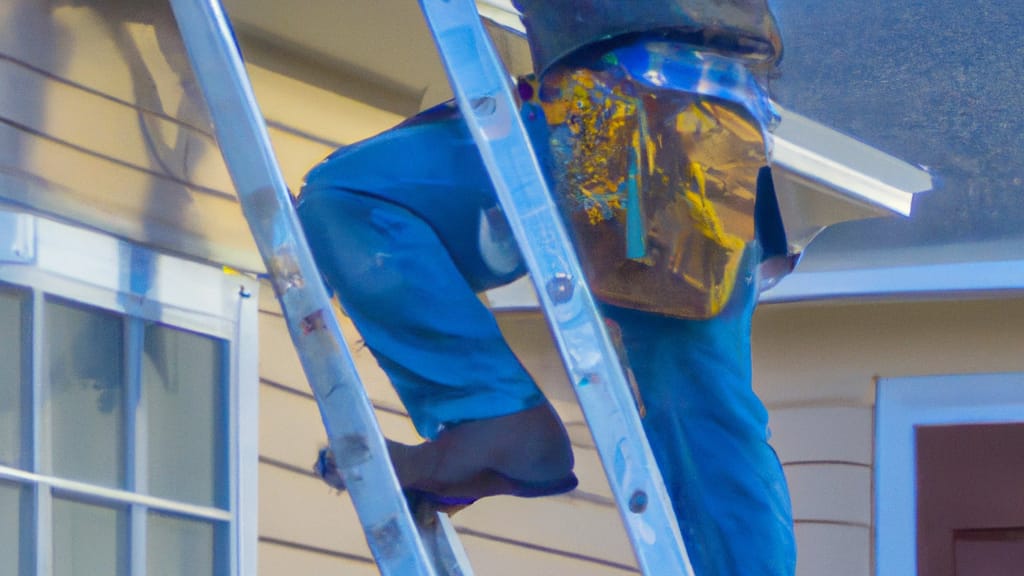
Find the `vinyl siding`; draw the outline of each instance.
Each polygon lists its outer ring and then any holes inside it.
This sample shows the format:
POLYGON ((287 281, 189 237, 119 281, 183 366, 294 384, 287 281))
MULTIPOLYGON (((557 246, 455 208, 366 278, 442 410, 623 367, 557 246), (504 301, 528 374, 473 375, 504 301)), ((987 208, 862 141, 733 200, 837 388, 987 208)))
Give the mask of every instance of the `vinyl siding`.
POLYGON ((774 444, 782 460, 791 488, 799 551, 798 576, 867 576, 873 573, 873 547, 874 401, 877 379, 913 375, 1024 372, 1024 333, 1019 329, 1024 321, 1024 298, 995 297, 991 299, 876 303, 864 302, 769 305, 760 307, 754 321, 754 386, 769 408, 774 444))
MULTIPOLYGON (((1024 298, 995 300, 888 303, 845 303, 762 306, 756 315, 754 329, 755 387, 770 409, 772 438, 790 482, 800 557, 798 575, 866 576, 871 574, 872 550, 873 401, 876 377, 922 374, 1024 371, 1024 335, 1017 329, 1024 321, 1024 298)), ((537 574, 592 574, 633 564, 583 422, 554 354, 544 322, 535 312, 504 312, 498 318, 511 343, 563 415, 576 443, 581 481, 580 494, 537 501, 498 499, 481 502, 454 518, 480 574, 518 573, 505 560, 494 562, 487 549, 511 555, 509 546, 520 547, 510 559, 538 555, 551 563, 552 571, 537 574), (572 555, 583 555, 591 565, 575 565, 579 572, 553 569, 572 555)), ((262 444, 265 461, 274 457, 308 470, 311 454, 293 460, 295 442, 284 438, 276 439, 286 454, 276 456, 266 423, 286 420, 307 445, 321 441, 319 422, 298 424, 302 398, 264 381, 264 407, 262 444)), ((384 432, 399 438, 414 438, 410 425, 395 411, 401 407, 364 349, 354 353, 377 405, 384 432)), ((298 362, 282 358, 294 354, 273 335, 284 327, 264 311, 262 359, 277 368, 298 362)), ((359 542, 339 528, 331 553, 358 554, 359 542)), ((312 400, 307 400, 310 422, 316 419, 312 400)))
MULTIPOLYGON (((259 272, 263 267, 245 223, 228 174, 212 134, 210 122, 169 12, 156 9, 161 3, 149 3, 146 24, 124 10, 131 2, 76 6, 26 0, 11 0, 0 4, 0 199, 105 231, 133 241, 197 259, 259 272)), ((361 138, 399 122, 401 116, 289 77, 250 61, 249 71, 289 188, 298 190, 304 172, 339 144, 361 138)), ((272 65, 308 75, 309 64, 292 60, 283 65, 279 56, 272 65)), ((253 48, 257 60, 267 51, 253 48)), ((404 104, 414 109, 418 101, 404 104)))
MULTIPOLYGON (((798 575, 868 576, 872 574, 873 552, 874 397, 877 378, 929 374, 1024 372, 1024 334, 1019 328, 1024 320, 1024 297, 995 296, 989 299, 940 300, 901 302, 837 302, 764 305, 755 316, 753 331, 755 389, 769 408, 772 439, 790 484, 799 554, 798 575)), ((562 383, 557 358, 549 343, 545 323, 535 312, 500 313, 500 321, 511 342, 534 374, 543 382, 562 383)), ((572 430, 583 424, 571 407, 569 387, 561 384, 546 390, 567 417, 572 430)))
MULTIPOLYGON (((0 198, 169 252, 249 270, 262 269, 239 207, 169 13, 155 14, 152 23, 126 22, 116 3, 74 6, 26 0, 0 3, 0 198)), ((323 439, 323 429, 269 286, 264 287, 260 324, 260 400, 259 531, 262 574, 323 573, 376 573, 349 499, 330 490, 311 474, 311 463, 323 439)), ((573 495, 527 503, 499 498, 456 517, 472 557, 490 574, 521 574, 522 565, 539 574, 620 574, 632 572, 632 556, 584 428, 579 453, 582 489, 573 495)), ((357 140, 395 124, 418 107, 421 94, 396 96, 323 78, 330 70, 242 37, 251 79, 287 184, 295 192, 305 172, 338 145, 357 140)), ((385 432, 400 441, 418 441, 397 398, 347 324, 346 328, 385 432)))
MULTIPOLYGON (((369 552, 347 495, 335 493, 312 475, 311 468, 317 449, 326 442, 316 405, 303 378, 298 358, 291 346, 285 325, 269 286, 264 286, 261 299, 260 331, 261 415, 260 519, 261 551, 271 547, 275 558, 287 554, 321 565, 347 566, 354 559, 370 560, 369 552)), ((484 500, 454 516, 454 523, 479 574, 523 574, 523 566, 531 566, 530 574, 635 574, 635 563, 590 439, 574 433, 581 487, 568 495, 538 500, 495 498, 484 500)), ((366 349, 361 347, 352 325, 341 315, 343 329, 360 374, 377 411, 378 420, 386 436, 404 442, 420 441, 394 392, 366 349)), ((556 401, 568 420, 581 417, 564 402, 556 401)), ((554 379, 552 397, 565 396, 558 379, 554 379)), ((280 574, 274 566, 261 564, 261 574, 280 574)), ((573 426, 587 435, 585 427, 573 426)))

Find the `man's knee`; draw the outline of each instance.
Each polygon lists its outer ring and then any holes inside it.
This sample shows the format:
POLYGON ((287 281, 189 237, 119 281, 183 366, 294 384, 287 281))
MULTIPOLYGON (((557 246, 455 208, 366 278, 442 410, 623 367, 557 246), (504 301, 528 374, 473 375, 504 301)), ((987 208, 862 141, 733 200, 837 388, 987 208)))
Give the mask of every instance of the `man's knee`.
POLYGON ((385 304, 387 299, 406 282, 396 255, 396 239, 404 225, 403 214, 400 208, 360 194, 342 189, 306 192, 299 203, 297 212, 315 261, 331 287, 338 291, 342 301, 385 304))

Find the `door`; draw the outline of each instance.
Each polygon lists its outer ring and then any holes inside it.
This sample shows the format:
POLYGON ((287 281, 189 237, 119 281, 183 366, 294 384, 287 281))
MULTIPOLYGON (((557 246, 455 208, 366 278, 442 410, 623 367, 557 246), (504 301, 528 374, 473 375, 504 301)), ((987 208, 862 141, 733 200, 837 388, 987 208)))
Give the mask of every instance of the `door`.
POLYGON ((915 431, 917 462, 917 540, 918 574, 933 576, 1018 576, 1024 566, 1024 435, 1024 423, 1003 424, 937 425, 918 426, 915 431))

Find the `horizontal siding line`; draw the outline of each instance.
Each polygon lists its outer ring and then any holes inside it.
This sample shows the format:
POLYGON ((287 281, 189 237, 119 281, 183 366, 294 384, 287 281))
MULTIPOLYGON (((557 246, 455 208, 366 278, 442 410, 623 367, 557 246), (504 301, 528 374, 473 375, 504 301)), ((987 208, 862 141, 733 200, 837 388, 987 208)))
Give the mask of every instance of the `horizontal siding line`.
POLYGON ((543 311, 538 305, 512 305, 508 306, 504 306, 491 311, 498 316, 510 316, 532 318, 545 315, 543 311))
POLYGON ((372 558, 318 547, 261 535, 259 538, 259 543, 266 543, 306 552, 309 552, 342 559, 351 560, 374 565, 376 564, 372 558))
POLYGON ((234 194, 200 185, 163 173, 154 170, 150 168, 137 165, 58 138, 4 117, 0 117, 0 122, 22 132, 41 138, 94 158, 150 175, 157 178, 180 184, 187 188, 238 203, 238 199, 234 194))
POLYGON ((405 118, 415 115, 419 109, 423 94, 421 90, 409 88, 375 75, 369 78, 361 67, 343 64, 336 60, 327 65, 320 59, 309 59, 308 51, 296 47, 282 38, 272 36, 256 27, 239 22, 234 27, 241 42, 245 62, 273 73, 282 75, 324 91, 337 94, 346 99, 405 118), (294 62, 301 62, 299 67, 294 62))
MULTIPOLYGON (((16 166, 12 166, 0 165, 0 174, 6 175, 12 178, 32 183, 37 186, 59 191, 66 194, 74 194, 75 190, 56 182, 34 173, 28 172, 16 166)), ((5 203, 12 203, 26 208, 32 210, 33 206, 29 204, 23 203, 6 197, 1 199, 5 203)), ((83 223, 79 225, 85 226, 83 223)))
MULTIPOLYGON (((273 302, 275 304, 275 308, 266 308, 261 305, 259 309, 259 313, 280 318, 283 318, 283 313, 280 308, 280 305, 276 299, 276 295, 275 294, 273 302)), ((268 282, 265 288, 268 289, 273 290, 272 285, 268 282)))
MULTIPOLYGON (((564 550, 547 547, 508 538, 495 536, 467 528, 457 528, 456 531, 461 535, 469 536, 544 553, 563 557, 587 563, 619 569, 627 572, 639 574, 639 570, 634 566, 592 557, 564 550)), ((342 559, 352 560, 369 564, 376 564, 372 558, 338 551, 261 535, 259 539, 259 543, 265 543, 342 559)))
MULTIPOLYGON (((261 384, 265 385, 271 388, 294 395, 302 397, 311 401, 316 402, 313 393, 297 389, 261 376, 259 380, 261 384)), ((371 403, 376 410, 394 415, 408 418, 409 414, 403 409, 371 401, 371 403)), ((596 451, 596 447, 590 444, 584 444, 573 441, 571 444, 575 450, 579 450, 596 451)))
MULTIPOLYGON (((310 392, 299 390, 281 383, 262 377, 259 378, 260 383, 274 389, 304 398, 315 402, 315 396, 310 392)), ((408 413, 401 409, 371 401, 372 406, 377 410, 386 413, 408 418, 408 413)))
MULTIPOLYGON (((608 497, 580 490, 574 490, 566 493, 550 497, 576 501, 603 507, 614 507, 615 503, 613 499, 608 497)), ((313 469, 312 457, 308 468, 303 467, 292 464, 261 454, 258 460, 262 464, 283 470, 303 476, 320 479, 313 469)))
POLYGON ((575 449, 582 450, 597 451, 595 444, 589 443, 583 443, 583 441, 575 441, 570 438, 570 442, 571 446, 575 449))
MULTIPOLYGON (((312 392, 297 389, 264 377, 260 377, 260 383, 272 388, 291 394, 299 396, 315 402, 315 398, 312 392)), ((404 409, 375 402, 371 402, 374 408, 382 412, 408 418, 409 414, 404 409)), ((596 451, 596 446, 574 442, 571 443, 573 448, 579 450, 596 451)))
POLYGON ((581 501, 585 503, 603 507, 614 508, 616 505, 614 498, 577 489, 555 497, 558 497, 581 501))
POLYGON ((835 526, 861 528, 867 530, 871 530, 871 525, 868 523, 852 521, 847 521, 807 518, 809 519, 794 519, 794 525, 810 525, 835 526))
POLYGON ((809 408, 851 408, 867 410, 873 410, 874 406, 870 404, 865 404, 862 399, 854 398, 831 398, 827 399, 795 400, 766 403, 765 406, 769 411, 776 410, 802 409, 809 408))
POLYGON ((265 120, 267 127, 307 140, 330 147, 334 149, 344 146, 346 143, 339 142, 322 137, 294 127, 281 122, 267 119, 265 120))
POLYGON ((593 557, 565 550, 548 547, 505 537, 497 536, 468 528, 456 526, 456 532, 460 534, 479 538, 509 545, 589 563, 618 569, 639 574, 639 570, 634 566, 593 557))
POLYGON ((300 390, 275 381, 262 376, 259 376, 259 383, 282 392, 307 399, 315 402, 315 398, 311 391, 300 390))
POLYGON ((305 468, 276 459, 261 454, 258 459, 259 463, 300 475, 319 479, 313 468, 313 455, 311 455, 311 461, 309 467, 305 468))
POLYGON ((853 467, 869 469, 873 469, 873 465, 860 462, 840 460, 796 460, 792 461, 786 461, 782 463, 783 467, 817 466, 820 465, 853 467))
POLYGON ((57 75, 51 72, 5 54, 0 53, 0 59, 54 81, 104 99, 154 116, 175 124, 192 130, 204 136, 215 144, 214 136, 200 126, 196 126, 161 111, 141 107, 135 102, 125 100, 57 75))

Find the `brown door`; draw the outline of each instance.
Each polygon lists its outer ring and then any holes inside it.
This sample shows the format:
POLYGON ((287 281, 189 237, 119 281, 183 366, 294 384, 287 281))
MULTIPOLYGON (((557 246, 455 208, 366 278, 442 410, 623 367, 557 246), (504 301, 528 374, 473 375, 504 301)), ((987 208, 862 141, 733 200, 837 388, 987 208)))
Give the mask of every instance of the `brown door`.
POLYGON ((918 576, 1024 576, 1024 424, 984 424, 986 425, 921 426, 916 429, 917 479, 918 576))
POLYGON ((955 574, 959 576, 1016 576, 1024 574, 1024 529, 1012 530, 958 530, 954 534, 955 574))

